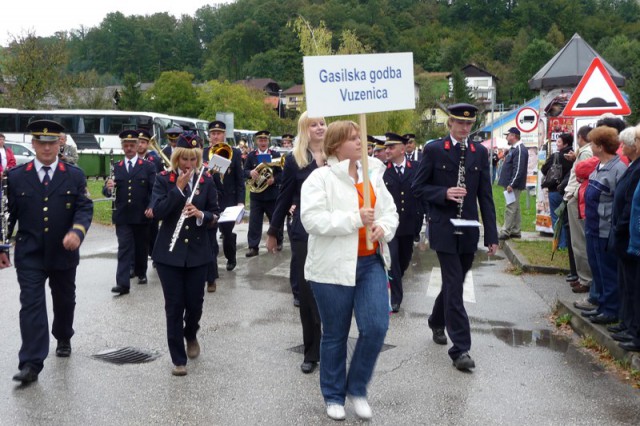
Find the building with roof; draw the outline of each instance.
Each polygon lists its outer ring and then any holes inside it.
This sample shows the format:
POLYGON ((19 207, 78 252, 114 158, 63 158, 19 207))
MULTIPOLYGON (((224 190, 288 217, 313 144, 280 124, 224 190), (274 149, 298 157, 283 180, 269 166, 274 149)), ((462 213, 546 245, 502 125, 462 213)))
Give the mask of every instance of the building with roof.
MULTIPOLYGON (((498 78, 496 76, 474 64, 468 64, 460 69, 464 76, 471 94, 476 101, 490 103, 495 95, 497 88, 497 82, 498 78)), ((449 96, 453 97, 453 74, 448 74, 447 77, 449 84, 449 96)))

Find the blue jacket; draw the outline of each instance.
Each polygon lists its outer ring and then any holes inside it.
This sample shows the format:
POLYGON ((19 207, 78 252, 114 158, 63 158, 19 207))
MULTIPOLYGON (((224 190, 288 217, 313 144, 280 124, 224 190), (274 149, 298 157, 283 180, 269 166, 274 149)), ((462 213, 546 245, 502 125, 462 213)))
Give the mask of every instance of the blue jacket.
POLYGON ((162 172, 157 177, 153 191, 153 207, 154 217, 162 221, 154 247, 152 258, 155 262, 177 267, 188 267, 201 266, 212 261, 212 249, 207 226, 213 224, 220 211, 217 200, 217 190, 211 176, 203 174, 192 202, 204 215, 203 223, 198 227, 196 217, 191 217, 185 220, 173 251, 169 251, 171 240, 187 199, 176 186, 177 176, 176 172, 162 172))
POLYGON ((513 189, 524 190, 526 187, 526 183, 528 164, 528 151, 524 144, 520 143, 516 146, 511 148, 505 159, 501 170, 498 184, 503 187, 511 186, 513 189))
POLYGON ((399 218, 399 224, 394 235, 398 236, 411 236, 415 234, 415 229, 419 202, 414 196, 411 188, 414 177, 417 172, 416 166, 420 163, 416 163, 406 160, 405 167, 402 176, 400 176, 391 162, 387 163, 385 172, 383 178, 387 189, 393 197, 396 208, 399 218))
MULTIPOLYGON (((151 220, 145 217, 144 213, 147 208, 151 208, 151 198, 154 184, 156 177, 156 167, 150 162, 136 157, 136 163, 131 172, 127 172, 125 163, 126 159, 120 161, 114 165, 115 196, 115 209, 112 213, 112 222, 116 225, 129 225, 149 223, 151 220)), ((105 185, 103 188, 103 194, 108 197, 112 195, 105 185)))
POLYGON ((594 236, 600 238, 608 238, 610 232, 613 200, 617 185, 626 169, 626 165, 621 161, 618 155, 604 165, 599 164, 589 177, 589 181, 585 193, 585 235, 594 236))
POLYGON ((79 262, 79 250, 69 251, 63 247, 63 239, 68 232, 75 232, 83 240, 91 224, 93 213, 93 203, 87 196, 86 179, 82 170, 75 166, 59 161, 56 169, 46 191, 38 176, 34 162, 33 161, 12 169, 8 173, 10 230, 16 222, 20 225, 17 233, 14 260, 16 268, 63 270, 76 267, 79 262))
MULTIPOLYGON (((455 229, 450 219, 457 217, 458 203, 446 199, 447 188, 458 186, 459 155, 457 147, 453 145, 451 138, 447 136, 446 138, 437 140, 425 146, 422 159, 412 186, 413 194, 422 201, 423 206, 428 205, 429 219, 429 235, 430 247, 436 251, 447 253, 475 253, 479 239, 479 227, 464 227, 461 235, 456 238, 455 229)), ((495 208, 492 195, 491 180, 489 173, 489 158, 487 148, 471 141, 466 151, 465 168, 465 177, 467 194, 463 202, 462 219, 478 220, 478 206, 479 204, 484 228, 484 245, 498 244, 498 237, 495 208)))

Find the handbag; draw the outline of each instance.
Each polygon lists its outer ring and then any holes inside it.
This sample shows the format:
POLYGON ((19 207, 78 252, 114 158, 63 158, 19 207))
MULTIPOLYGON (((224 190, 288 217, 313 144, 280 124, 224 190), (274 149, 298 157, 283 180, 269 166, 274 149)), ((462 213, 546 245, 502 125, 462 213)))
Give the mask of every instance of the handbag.
POLYGON ((555 190, 561 182, 563 173, 562 166, 559 162, 559 153, 555 153, 554 156, 553 162, 546 174, 541 184, 541 188, 547 188, 553 190, 555 190))

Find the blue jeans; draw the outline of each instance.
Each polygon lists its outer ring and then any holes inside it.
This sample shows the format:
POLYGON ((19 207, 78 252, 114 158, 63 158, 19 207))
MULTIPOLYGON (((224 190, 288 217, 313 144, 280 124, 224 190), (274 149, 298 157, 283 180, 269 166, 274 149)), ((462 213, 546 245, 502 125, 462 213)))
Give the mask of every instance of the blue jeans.
POLYGON ((590 292, 590 299, 595 298, 598 302, 598 312, 610 316, 617 317, 619 309, 617 257, 613 251, 606 251, 608 239, 586 234, 586 240, 588 261, 593 275, 592 287, 593 293, 590 292))
MULTIPOLYGON (((563 200, 563 196, 562 193, 555 191, 550 191, 548 194, 549 197, 550 213, 552 219, 552 223, 554 228, 558 218, 555 211, 559 206, 563 200)), ((567 249, 567 244, 566 233, 563 226, 561 230, 558 248, 561 249, 567 249)))
POLYGON ((322 334, 320 352, 320 386, 325 402, 344 405, 346 394, 357 397, 366 397, 367 391, 366 387, 371 378, 378 355, 382 347, 389 324, 389 299, 387 287, 388 280, 382 261, 377 254, 358 258, 356 272, 356 282, 354 287, 334 284, 311 282, 312 289, 316 299, 322 324, 322 334), (347 355, 347 342, 352 319, 354 311, 359 334, 348 372, 346 371, 347 355))

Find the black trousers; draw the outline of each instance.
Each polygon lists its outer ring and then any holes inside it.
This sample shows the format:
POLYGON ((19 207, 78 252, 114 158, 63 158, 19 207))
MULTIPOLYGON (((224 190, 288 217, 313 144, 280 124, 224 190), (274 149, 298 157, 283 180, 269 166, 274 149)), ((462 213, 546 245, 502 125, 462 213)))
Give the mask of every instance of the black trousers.
POLYGON ((226 222, 218 224, 218 226, 223 237, 223 252, 225 257, 227 261, 236 262, 236 257, 237 245, 236 243, 237 239, 237 235, 233 231, 234 225, 235 227, 235 222, 226 222))
POLYGON ((297 254, 295 265, 292 266, 296 273, 299 290, 300 308, 300 316, 303 334, 304 354, 304 362, 318 362, 320 358, 321 322, 315 298, 309 283, 304 277, 304 270, 307 254, 307 241, 291 241, 292 252, 297 254))
POLYGON ((633 343, 640 346, 640 263, 637 260, 629 262, 628 276, 627 287, 625 287, 625 297, 628 297, 632 311, 630 317, 631 318, 630 323, 629 332, 634 338, 633 343))
POLYGON ((412 257, 414 242, 414 235, 396 235, 389 243, 389 248, 391 259, 390 284, 391 284, 391 304, 401 304, 403 299, 403 291, 402 278, 410 263, 412 257))
POLYGON ((40 372, 49 351, 49 335, 45 288, 45 282, 48 278, 51 291, 53 310, 52 335, 58 340, 69 340, 74 334, 73 326, 75 306, 75 288, 76 267, 63 270, 17 269, 17 276, 20 287, 20 299, 21 307, 19 315, 22 344, 19 353, 19 370, 28 365, 40 372))
POLYGON ((116 234, 118 242, 118 257, 116 277, 116 284, 123 287, 130 288, 130 269, 133 264, 134 274, 139 277, 146 276, 148 259, 148 242, 149 224, 133 224, 116 225, 116 234))
POLYGON ((184 340, 190 341, 196 338, 203 309, 204 293, 204 283, 207 271, 207 265, 192 267, 176 267, 156 262, 156 268, 162 285, 165 302, 165 308, 167 327, 167 335, 168 345, 173 365, 186 365, 187 358, 184 340))
POLYGON ((158 219, 154 218, 153 218, 149 225, 148 244, 148 253, 150 256, 153 252, 154 245, 156 240, 159 228, 160 221, 158 219))
POLYGON ((471 268, 475 254, 454 254, 437 252, 441 269, 442 285, 441 290, 436 299, 428 323, 431 328, 446 328, 453 345, 448 351, 452 360, 456 359, 464 352, 468 352, 471 346, 470 325, 463 301, 463 285, 466 274, 471 268))
MULTIPOLYGON (((265 201, 252 199, 251 198, 249 224, 247 237, 248 241, 248 247, 258 249, 262 236, 263 220, 265 213, 270 223, 275 207, 276 200, 265 201)), ((281 245, 283 241, 283 233, 281 230, 277 237, 277 244, 281 245)))
MULTIPOLYGON (((636 299, 640 299, 640 288, 638 271, 639 269, 637 260, 631 258, 626 256, 621 256, 618 261, 618 277, 620 304, 620 309, 619 316, 620 320, 630 332, 633 326, 636 299)), ((640 335, 636 337, 640 338, 640 335)))
MULTIPOLYGON (((287 232, 289 240, 291 243, 292 249, 290 263, 290 277, 289 279, 292 292, 294 298, 299 300, 299 295, 298 272, 295 265, 296 265, 298 261, 299 255, 296 250, 293 249, 293 242, 291 232, 291 217, 287 215, 287 232)), ((306 251, 305 254, 306 257, 306 251)))

